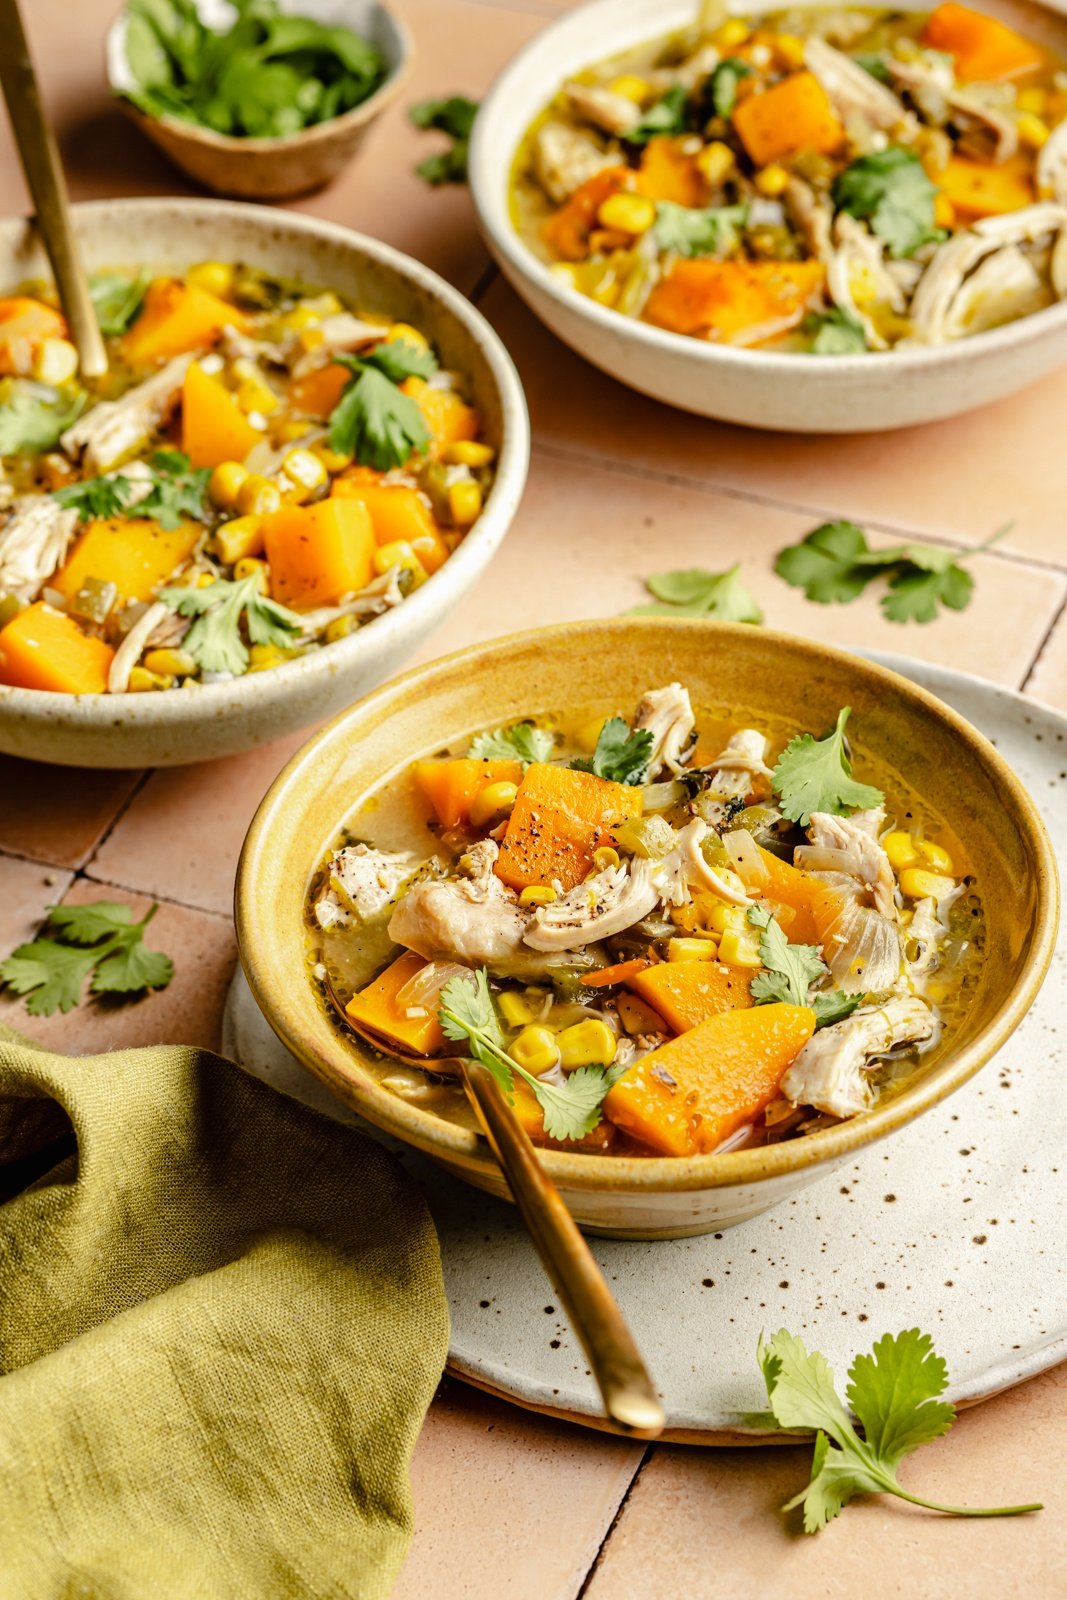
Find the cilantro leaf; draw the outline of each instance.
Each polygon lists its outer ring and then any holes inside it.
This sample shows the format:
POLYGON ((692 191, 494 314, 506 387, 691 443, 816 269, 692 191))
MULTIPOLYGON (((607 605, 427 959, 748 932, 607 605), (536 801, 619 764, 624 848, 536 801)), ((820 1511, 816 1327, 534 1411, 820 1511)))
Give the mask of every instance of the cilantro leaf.
POLYGON ((852 708, 846 707, 839 712, 834 729, 821 741, 808 734, 801 734, 792 739, 779 757, 772 774, 772 786, 779 799, 783 812, 790 820, 806 826, 813 811, 841 814, 850 809, 867 809, 881 805, 885 799, 881 790, 853 779, 851 764, 845 745, 845 727, 852 708))
POLYGON ((525 765, 549 760, 555 745, 554 736, 547 730, 538 728, 530 721, 523 721, 510 726, 479 734, 472 740, 468 752, 468 758, 484 760, 520 760, 525 765))
POLYGON ((724 119, 729 118, 736 101, 738 84, 742 78, 752 75, 753 69, 740 57, 727 57, 716 66, 707 83, 707 92, 716 115, 724 119))
POLYGON ((946 1364, 934 1353, 931 1339, 916 1329, 881 1337, 870 1356, 858 1356, 850 1368, 847 1398, 865 1433, 861 1438, 836 1392, 832 1371, 822 1354, 808 1353, 802 1341, 783 1329, 758 1345, 757 1354, 775 1421, 783 1428, 816 1432, 810 1483, 782 1509, 803 1506, 805 1531, 818 1532, 855 1496, 883 1492, 935 1511, 958 1516, 1014 1515, 1042 1509, 1039 1503, 996 1508, 972 1508, 941 1504, 905 1491, 895 1473, 902 1459, 921 1444, 943 1435, 956 1417, 953 1405, 937 1399, 947 1384, 946 1364))
POLYGON ((763 611, 740 577, 740 562, 719 574, 700 569, 681 569, 652 576, 646 579, 646 586, 659 603, 642 605, 631 609, 632 615, 686 615, 759 625, 763 622, 763 611))
MULTIPOLYGON (((101 333, 106 337, 121 335, 126 331, 140 310, 151 276, 149 270, 144 267, 134 279, 115 273, 101 273, 92 275, 89 280, 89 290, 101 333)), ((131 17, 129 26, 134 25, 131 17)))
POLYGON ((934 205, 938 191, 915 152, 900 146, 890 146, 884 150, 870 152, 854 161, 835 178, 831 193, 835 207, 869 223, 872 231, 885 241, 890 255, 907 258, 923 245, 944 236, 934 223, 934 205))
POLYGON ((841 520, 818 526, 797 543, 780 551, 774 563, 774 571, 789 584, 803 589, 807 598, 820 604, 847 603, 855 599, 877 574, 877 567, 865 560, 871 552, 864 532, 853 521, 841 520))
POLYGON ((420 129, 441 131, 450 137, 452 143, 448 148, 425 158, 415 166, 416 174, 433 186, 466 182, 470 137, 479 102, 457 95, 442 99, 432 99, 416 104, 409 109, 409 119, 420 129))
POLYGON ((852 1014, 862 1002, 863 997, 861 993, 849 994, 839 990, 818 992, 811 996, 807 1002, 816 1013, 816 1030, 843 1020, 852 1014))
POLYGON ((628 144, 640 146, 647 144, 653 137, 678 134, 684 131, 687 100, 687 91, 682 85, 676 84, 669 89, 660 100, 648 107, 637 124, 623 136, 628 144))
POLYGON ((761 929, 760 958, 766 971, 760 973, 752 981, 751 992, 757 1004, 781 1001, 798 1006, 808 1005, 808 990, 812 983, 826 974, 827 969, 816 946, 790 943, 774 916, 766 909, 754 905, 748 911, 748 922, 761 929))
POLYGON ((570 1073, 562 1084, 548 1082, 529 1073, 506 1053, 504 1038, 488 983, 485 968, 452 978, 440 992, 439 1021, 447 1039, 468 1044, 472 1057, 490 1072, 510 1102, 513 1098, 515 1073, 530 1087, 542 1110, 546 1135, 559 1141, 579 1140, 599 1124, 603 1099, 625 1069, 622 1065, 615 1067, 586 1066, 570 1073))
POLYGON ((942 569, 901 570, 890 579, 888 592, 882 600, 882 609, 889 621, 926 623, 936 620, 940 604, 957 611, 965 609, 970 602, 974 585, 973 576, 953 560, 942 569))
POLYGON ((394 383, 398 384, 406 378, 412 376, 427 378, 438 370, 438 362, 432 351, 404 338, 398 338, 379 343, 366 353, 356 358, 348 356, 340 358, 341 364, 350 366, 353 371, 358 371, 367 366, 375 367, 394 383))
POLYGON ((238 674, 245 673, 249 662, 249 650, 240 633, 241 620, 245 620, 251 644, 274 644, 281 648, 291 647, 301 635, 302 621, 298 615, 260 593, 255 575, 241 580, 220 579, 203 589, 174 586, 159 590, 158 599, 180 614, 197 618, 182 641, 182 648, 192 655, 204 672, 238 674))
POLYGON ((49 909, 46 926, 56 937, 44 935, 19 947, 0 966, 0 979, 19 995, 28 995, 27 1008, 31 1015, 50 1016, 57 1010, 68 1012, 79 1003, 85 978, 93 972, 91 991, 95 994, 135 994, 168 985, 173 975, 173 963, 165 954, 145 948, 142 934, 158 908, 154 904, 140 922, 134 922, 129 906, 103 900, 89 905, 56 906, 49 909))
POLYGON ((661 200, 657 205, 653 233, 660 248, 685 257, 704 256, 726 256, 735 251, 739 243, 739 232, 745 225, 749 209, 745 204, 704 208, 692 208, 661 200))
POLYGON ((426 360, 435 363, 433 357, 402 340, 380 345, 366 356, 337 358, 354 373, 329 419, 329 442, 332 450, 383 471, 405 464, 413 452, 423 452, 430 444, 430 431, 418 404, 398 387, 395 376, 424 375, 426 360))
POLYGON ((151 489, 137 503, 138 515, 155 517, 162 529, 174 529, 186 520, 201 521, 206 515, 205 499, 211 469, 193 469, 188 456, 177 450, 161 450, 154 453, 150 462, 153 475, 151 489))
POLYGON ((78 393, 72 400, 46 400, 29 388, 12 384, 0 404, 0 456, 35 454, 52 449, 81 413, 87 401, 85 393, 78 393))
POLYGON ((592 759, 580 758, 570 761, 571 768, 592 773, 602 778, 625 784, 641 784, 647 776, 654 738, 649 730, 639 729, 631 732, 624 718, 614 716, 605 721, 600 731, 592 759))
POLYGON ((53 498, 64 508, 77 510, 81 520, 108 519, 121 515, 125 511, 132 486, 129 479, 119 473, 113 476, 90 478, 64 487, 53 492, 53 498))
POLYGON ((852 58, 854 62, 870 75, 879 81, 888 84, 892 81, 890 72, 884 56, 877 52, 857 52, 852 58))
POLYGON ((827 311, 811 313, 804 320, 801 331, 811 339, 810 353, 828 355, 863 353, 867 351, 866 335, 862 326, 850 313, 834 306, 827 311))
MULTIPOLYGON (((777 574, 818 603, 846 603, 854 600, 877 575, 888 578, 888 592, 880 602, 884 613, 890 621, 929 623, 937 618, 939 605, 962 611, 970 602, 975 581, 961 564, 977 551, 964 552, 918 542, 872 551, 861 528, 846 520, 819 525, 797 544, 780 551, 774 565, 777 574)), ((986 549, 1008 530, 1002 529, 978 549, 986 549)))

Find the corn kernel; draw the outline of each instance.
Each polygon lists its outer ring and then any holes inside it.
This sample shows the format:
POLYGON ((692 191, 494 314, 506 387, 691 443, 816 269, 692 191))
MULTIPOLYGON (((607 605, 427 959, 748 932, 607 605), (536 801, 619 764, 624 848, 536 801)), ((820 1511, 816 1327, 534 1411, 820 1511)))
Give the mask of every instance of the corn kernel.
POLYGON ((232 565, 243 558, 261 554, 264 542, 261 516, 245 516, 233 519, 218 526, 214 536, 214 549, 220 559, 227 565, 232 565))
POLYGON ((727 50, 735 49, 748 39, 750 31, 747 25, 738 18, 730 18, 721 25, 714 36, 714 43, 721 48, 727 50))
POLYGON ((295 493, 290 497, 300 500, 307 499, 317 490, 327 483, 329 474, 323 462, 308 449, 296 449, 288 452, 281 462, 281 471, 293 486, 295 493))
POLYGON ((668 962, 713 961, 717 959, 717 945, 715 939, 692 937, 673 937, 668 942, 668 962))
POLYGON ((232 508, 235 504, 238 492, 241 486, 249 476, 248 468, 236 461, 230 460, 221 463, 213 469, 208 484, 209 495, 214 504, 221 509, 232 508))
POLYGON ((329 474, 338 473, 351 464, 352 457, 341 454, 333 450, 327 444, 317 444, 311 447, 312 454, 320 461, 329 474))
POLYGON ((354 619, 350 616, 344 616, 335 619, 328 624, 324 632, 324 638, 326 643, 335 643, 346 637, 353 632, 355 625, 354 619))
POLYGON ((391 341, 402 341, 414 346, 420 350, 429 350, 429 342, 425 335, 419 330, 408 323, 399 322, 392 325, 388 330, 387 339, 391 341))
POLYGON ((782 33, 774 36, 774 49, 781 65, 788 70, 795 71, 803 67, 805 60, 805 45, 802 37, 790 34, 782 33))
POLYGON ((755 174, 754 181, 755 185, 761 194, 768 197, 776 197, 781 195, 787 187, 791 177, 786 169, 778 163, 772 163, 763 168, 755 174))
POLYGON ((266 670, 282 663, 286 658, 286 653, 279 646, 271 644, 252 644, 249 650, 249 672, 266 670))
POLYGON ((560 1065, 569 1070, 588 1065, 610 1065, 616 1055, 617 1043, 615 1034, 605 1022, 595 1018, 588 1018, 563 1030, 557 1037, 560 1065))
POLYGON ((199 669, 196 660, 187 652, 178 648, 159 648, 148 652, 144 657, 143 664, 145 670, 162 677, 177 678, 192 676, 199 669))
POLYGON ((250 578, 255 578, 258 582, 258 589, 261 594, 266 595, 270 593, 269 568, 266 562, 253 557, 246 557, 237 561, 234 566, 234 580, 241 581, 250 578))
POLYGON ((448 486, 448 505, 451 518, 455 526, 466 527, 474 523, 481 514, 483 503, 482 488, 476 481, 468 479, 458 481, 448 486))
POLYGON ((731 905, 718 899, 712 906, 707 916, 707 923, 710 929, 721 935, 729 930, 742 931, 749 926, 744 908, 731 905))
POLYGON ((308 420, 293 419, 277 424, 274 430, 273 437, 275 444, 279 446, 283 444, 292 443, 307 436, 309 429, 308 420))
POLYGON ((954 866, 952 858, 948 851, 941 846, 931 841, 923 840, 918 844, 918 852, 926 866, 933 872, 950 876, 954 876, 954 866))
POLYGON ((127 688, 130 692, 139 693, 170 688, 174 686, 174 678, 157 674, 140 666, 135 666, 131 670, 127 688))
POLYGON ((471 824, 476 828, 486 827, 489 823, 498 821, 509 815, 514 807, 518 792, 517 785, 510 782, 501 781, 487 784, 474 798, 470 806, 469 813, 471 824))
POLYGON ((597 219, 604 228, 635 235, 644 234, 656 221, 656 203, 647 196, 625 192, 616 192, 603 201, 597 210, 597 219))
POLYGON ((44 338, 35 349, 30 374, 38 381, 52 386, 62 385, 74 377, 78 370, 78 354, 74 345, 65 338, 44 338))
POLYGON ((186 272, 186 282, 217 296, 225 296, 231 291, 235 274, 233 265, 216 261, 207 261, 195 265, 186 272))
POLYGON ((934 219, 937 226, 948 229, 954 228, 956 220, 956 210, 951 200, 944 193, 937 193, 934 204, 934 219))
POLYGON ((241 483, 234 502, 235 508, 241 516, 264 516, 280 509, 282 500, 280 487, 259 474, 251 473, 241 483))
POLYGON ((617 868, 620 864, 620 857, 618 851, 609 846, 604 846, 595 850, 593 854, 593 862, 597 872, 602 872, 611 868, 617 868))
POLYGON ((550 1070, 560 1062, 560 1050, 555 1037, 549 1029, 543 1026, 528 1026, 523 1028, 509 1047, 508 1052, 515 1061, 527 1071, 535 1075, 539 1075, 550 1070))
POLYGON ((417 587, 427 580, 428 575, 412 545, 406 541, 395 541, 377 548, 373 558, 376 574, 383 575, 396 566, 413 573, 417 587))
POLYGON ((519 897, 520 904, 526 906, 532 905, 537 906, 553 904, 558 897, 556 890, 550 886, 530 885, 522 890, 519 897))
POLYGON ((336 294, 332 291, 327 290, 317 295, 304 299, 302 304, 322 317, 336 315, 346 309, 336 294))
POLYGON ((288 329, 298 333, 316 325, 321 320, 319 312, 306 305, 299 305, 281 317, 282 324, 288 329))
POLYGON ((955 888, 955 882, 952 878, 916 867, 909 867, 902 872, 899 879, 901 890, 908 898, 917 900, 928 898, 940 899, 955 888))
POLYGON ((231 373, 234 378, 240 381, 258 383, 262 381, 261 369, 256 361, 246 356, 238 356, 231 363, 231 373))
POLYGON ((644 79, 634 74, 623 74, 612 82, 610 86, 611 92, 640 105, 652 92, 650 84, 644 79))
POLYGON ((695 158, 695 165, 710 187, 716 188, 723 184, 736 168, 734 152, 723 141, 712 141, 701 150, 695 158))
POLYGON ((307 325, 298 333, 298 341, 303 351, 308 352, 316 349, 322 345, 325 337, 319 325, 307 325))
POLYGON ((199 589, 205 589, 215 583, 217 574, 213 572, 201 572, 196 578, 194 586, 199 589))
POLYGON ((509 990, 501 993, 497 998, 497 1007, 508 1026, 520 1028, 536 1022, 541 1010, 540 1003, 534 1004, 525 996, 509 990))
POLYGON ((1039 117, 1032 113, 1021 112, 1016 119, 1016 126, 1020 141, 1026 146, 1033 149, 1040 149, 1048 140, 1050 136, 1050 130, 1047 124, 1039 117))
POLYGON ((898 872, 909 867, 916 866, 920 860, 915 841, 909 833, 899 830, 888 833, 882 842, 883 847, 892 867, 898 872))
POLYGON ((729 928, 722 936, 719 946, 719 959, 727 965, 745 968, 758 968, 762 966, 759 948, 759 943, 754 931, 740 931, 729 928))
POLYGON ((279 398, 270 387, 261 381, 249 379, 241 382, 236 392, 237 403, 246 415, 255 412, 262 414, 268 414, 277 409, 281 402, 279 398))
POLYGON ((1024 88, 1017 91, 1015 103, 1017 111, 1041 116, 1045 113, 1048 103, 1048 96, 1045 90, 1038 88, 1024 88))
POLYGON ((494 460, 495 452, 490 445, 475 441, 459 441, 446 446, 442 454, 442 459, 448 464, 463 465, 473 469, 481 468, 489 465, 494 460))

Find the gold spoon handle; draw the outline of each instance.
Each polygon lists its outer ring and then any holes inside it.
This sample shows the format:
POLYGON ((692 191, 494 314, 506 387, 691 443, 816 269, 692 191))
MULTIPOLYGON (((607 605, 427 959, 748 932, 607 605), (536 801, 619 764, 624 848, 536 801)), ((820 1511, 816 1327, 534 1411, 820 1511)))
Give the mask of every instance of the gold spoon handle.
POLYGON ((587 1243, 553 1183, 544 1170, 527 1135, 492 1074, 476 1062, 465 1065, 465 1083, 532 1240, 590 1362, 609 1419, 628 1434, 651 1438, 660 1434, 665 1422, 664 1412, 637 1346, 587 1243))
POLYGON ((107 355, 89 292, 88 283, 72 231, 68 194, 55 138, 43 106, 17 0, 0 0, 0 80, 39 225, 52 266, 60 299, 78 353, 81 373, 87 377, 100 377, 108 371, 107 355))

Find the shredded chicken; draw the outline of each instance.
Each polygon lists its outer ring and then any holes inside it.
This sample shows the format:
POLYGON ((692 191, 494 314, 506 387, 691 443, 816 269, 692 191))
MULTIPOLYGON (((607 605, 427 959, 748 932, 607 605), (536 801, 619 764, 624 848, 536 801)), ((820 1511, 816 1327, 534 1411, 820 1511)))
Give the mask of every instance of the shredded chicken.
POLYGON ((586 880, 547 906, 539 907, 525 933, 525 943, 534 949, 547 952, 574 949, 622 932, 644 918, 660 903, 660 893, 656 880, 656 864, 646 859, 636 858, 617 867, 610 867, 586 880))
POLYGON ((312 348, 299 356, 291 363, 294 376, 302 376, 327 364, 335 354, 355 352, 382 341, 387 337, 388 328, 367 322, 345 310, 322 318, 314 330, 318 336, 312 348))
POLYGON ((1067 233, 1067 205, 1044 201, 1001 216, 986 217, 975 223, 971 229, 958 232, 938 248, 919 282, 910 309, 913 336, 922 342, 936 344, 957 336, 953 333, 956 304, 968 278, 985 258, 1007 247, 1044 242, 1055 244, 1067 233))
POLYGON ((849 214, 842 212, 837 216, 833 229, 834 246, 827 265, 827 289, 835 305, 853 317, 863 327, 869 347, 881 350, 887 348, 887 341, 870 312, 875 309, 902 314, 906 303, 902 289, 887 267, 884 256, 885 243, 849 214))
POLYGON ((114 694, 124 693, 129 686, 131 672, 138 663, 152 636, 161 623, 171 614, 169 607, 160 600, 149 606, 129 630, 113 656, 108 672, 108 692, 114 694))
POLYGON ((634 100, 609 89, 572 81, 565 84, 562 92, 579 117, 612 136, 625 136, 640 122, 641 112, 634 100))
POLYGON ((717 795, 729 798, 747 796, 751 791, 753 777, 760 776, 768 778, 772 775, 766 763, 767 738, 757 730, 749 728, 740 730, 733 734, 714 762, 714 771, 710 787, 717 795))
POLYGON ((673 773, 681 771, 684 755, 689 751, 695 726, 695 719, 688 690, 677 682, 645 694, 637 709, 635 727, 652 732, 653 742, 649 763, 649 775, 654 776, 664 767, 673 773))
POLYGON ((914 125, 915 120, 895 94, 849 57, 822 39, 812 36, 806 39, 804 50, 805 64, 822 85, 835 110, 844 122, 858 117, 871 128, 890 132, 899 131, 914 125))
POLYGON ((333 621, 345 617, 374 617, 400 604, 404 597, 400 584, 401 566, 393 566, 347 600, 335 606, 301 613, 301 638, 313 638, 333 621))
POLYGON ((250 336, 229 323, 222 331, 220 346, 222 354, 230 360, 243 359, 260 363, 264 362, 277 366, 287 366, 290 354, 290 346, 279 343, 272 343, 264 339, 250 336))
POLYGON ((883 1006, 860 1009, 850 1017, 817 1032, 803 1048, 782 1079, 781 1091, 794 1106, 810 1106, 829 1115, 846 1118, 866 1110, 873 1094, 865 1071, 874 1059, 902 1044, 929 1041, 936 1031, 936 1018, 923 1001, 910 996, 889 999, 883 1006))
POLYGON ((793 224, 801 234, 812 257, 824 262, 828 261, 833 251, 831 231, 833 220, 833 209, 828 201, 820 198, 810 184, 793 174, 784 192, 785 207, 793 224))
POLYGON ((387 926, 392 940, 431 959, 442 955, 477 964, 497 962, 517 953, 530 922, 530 913, 520 907, 516 897, 492 871, 499 851, 496 842, 486 839, 473 846, 466 857, 470 876, 417 882, 402 896, 387 926))
POLYGON ((875 908, 885 917, 896 918, 894 874, 887 855, 879 840, 885 824, 884 808, 858 811, 847 817, 826 813, 812 813, 808 832, 814 846, 847 852, 856 859, 855 875, 872 896, 875 908))
POLYGON ((550 199, 557 204, 565 202, 576 189, 599 172, 618 164, 618 158, 602 149, 594 139, 563 123, 549 121, 539 129, 533 143, 533 166, 536 177, 550 199))
POLYGON ((33 601, 49 577, 63 561, 79 520, 77 509, 65 509, 50 495, 27 495, 14 500, 7 520, 0 529, 0 595, 9 594, 23 601, 33 601))
POLYGON ((363 921, 380 914, 396 896, 403 883, 412 875, 414 858, 410 852, 385 852, 361 843, 341 849, 329 865, 330 888, 315 905, 315 914, 320 927, 348 926, 353 914, 363 921))
POLYGON ((1067 207, 1067 119, 1056 127, 1038 153, 1036 165, 1036 177, 1038 194, 1043 199, 1048 198, 1067 207))
POLYGON ((676 835, 675 851, 687 886, 709 890, 728 904, 743 906, 750 903, 746 891, 735 887, 708 863, 702 849, 703 842, 711 831, 703 819, 695 818, 676 835))
POLYGON ((74 459, 80 455, 86 474, 101 474, 135 452, 167 421, 179 402, 186 373, 193 359, 190 353, 172 358, 161 370, 114 401, 101 402, 83 414, 61 437, 62 448, 74 459))

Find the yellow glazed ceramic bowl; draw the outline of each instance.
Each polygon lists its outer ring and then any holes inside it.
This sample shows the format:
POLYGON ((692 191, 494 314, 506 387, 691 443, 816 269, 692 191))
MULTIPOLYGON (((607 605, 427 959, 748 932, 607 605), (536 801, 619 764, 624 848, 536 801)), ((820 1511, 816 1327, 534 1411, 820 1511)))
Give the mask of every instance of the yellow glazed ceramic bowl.
POLYGON ((922 1073, 892 1102, 823 1132, 766 1147, 684 1159, 607 1157, 549 1151, 541 1157, 581 1226, 598 1233, 633 1238, 675 1237, 717 1230, 753 1216, 827 1173, 862 1147, 906 1125, 968 1080, 1013 1032, 1037 994, 1050 960, 1058 921, 1058 877, 1050 842, 1033 803, 994 747, 962 718, 928 693, 886 669, 816 643, 743 625, 696 621, 626 618, 565 625, 514 635, 439 660, 384 685, 337 718, 302 749, 277 779, 256 814, 243 849, 235 895, 240 956, 257 1003, 284 1044, 345 1103, 385 1131, 427 1153, 456 1175, 500 1197, 505 1183, 482 1137, 391 1095, 366 1070, 367 1049, 330 1020, 307 959, 303 915, 307 885, 339 829, 356 807, 415 759, 478 730, 581 701, 630 708, 648 687, 677 679, 687 684, 697 705, 722 706, 755 721, 772 713, 813 731, 831 725, 841 705, 851 705, 859 750, 892 766, 954 827, 969 859, 979 864, 981 892, 988 908, 986 960, 964 1019, 922 1073))

